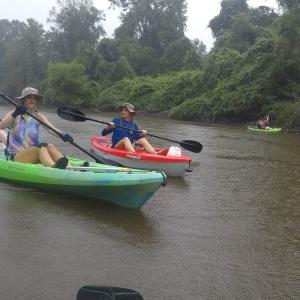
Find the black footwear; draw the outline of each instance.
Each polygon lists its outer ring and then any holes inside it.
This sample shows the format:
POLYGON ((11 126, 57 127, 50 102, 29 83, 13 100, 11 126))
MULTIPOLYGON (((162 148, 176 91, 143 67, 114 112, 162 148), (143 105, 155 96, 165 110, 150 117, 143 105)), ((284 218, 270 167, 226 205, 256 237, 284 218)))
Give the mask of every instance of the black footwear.
POLYGON ((90 162, 86 161, 80 166, 85 167, 89 167, 89 163, 90 162))
POLYGON ((66 169, 66 167, 68 164, 68 159, 66 157, 62 157, 56 161, 54 167, 54 168, 65 169, 66 169))

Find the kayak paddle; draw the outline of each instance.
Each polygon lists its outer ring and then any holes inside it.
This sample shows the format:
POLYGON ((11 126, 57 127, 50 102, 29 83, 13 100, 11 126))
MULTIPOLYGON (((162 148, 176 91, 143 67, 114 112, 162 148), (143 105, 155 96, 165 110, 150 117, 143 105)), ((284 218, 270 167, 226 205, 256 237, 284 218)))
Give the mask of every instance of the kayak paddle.
MULTIPOLYGON (((69 107, 62 107, 58 108, 57 113, 60 117, 67 120, 72 121, 78 122, 91 121, 103 124, 108 124, 108 122, 106 122, 87 117, 86 118, 85 114, 77 109, 69 107)), ((201 143, 198 142, 193 140, 188 140, 178 141, 158 136, 153 134, 147 133, 147 135, 168 141, 172 142, 177 143, 183 148, 189 151, 197 153, 201 152, 203 147, 201 143)), ((141 133, 140 131, 117 125, 114 126, 116 127, 128 130, 135 132, 141 133)))
MULTIPOLYGON (((47 124, 40 120, 35 116, 29 112, 27 110, 26 114, 27 114, 36 120, 41 124, 46 127, 50 130, 54 132, 56 135, 62 139, 63 138, 63 134, 47 124)), ((100 159, 81 147, 73 141, 69 141, 69 143, 70 143, 79 149, 86 154, 91 157, 98 163, 103 163, 100 159)), ((12 104, 16 107, 19 107, 19 105, 13 100, 4 94, 0 92, 0 96, 12 104)))

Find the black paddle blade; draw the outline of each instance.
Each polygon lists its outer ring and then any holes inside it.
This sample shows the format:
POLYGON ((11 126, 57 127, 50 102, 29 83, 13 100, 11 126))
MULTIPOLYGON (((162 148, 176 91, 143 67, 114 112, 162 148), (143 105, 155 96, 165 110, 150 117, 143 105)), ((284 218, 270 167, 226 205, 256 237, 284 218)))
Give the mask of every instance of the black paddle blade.
POLYGON ((143 300, 143 298, 139 293, 135 291, 130 289, 117 287, 103 286, 85 286, 81 288, 80 289, 77 294, 77 300, 100 300, 98 299, 105 300, 143 300))
POLYGON ((196 141, 190 140, 184 140, 180 142, 179 141, 180 146, 189 151, 196 153, 200 153, 202 151, 203 145, 200 143, 196 141))
POLYGON ((71 121, 79 122, 83 122, 86 121, 86 118, 83 112, 82 112, 77 109, 69 107, 59 107, 57 110, 57 112, 58 116, 64 119, 71 121))

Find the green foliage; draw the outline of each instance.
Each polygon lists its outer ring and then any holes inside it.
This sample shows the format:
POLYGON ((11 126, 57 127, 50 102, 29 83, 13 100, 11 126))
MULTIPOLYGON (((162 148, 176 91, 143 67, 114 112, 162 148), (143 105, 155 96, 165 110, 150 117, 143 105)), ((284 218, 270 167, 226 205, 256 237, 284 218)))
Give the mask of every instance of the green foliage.
POLYGON ((103 38, 97 46, 97 51, 106 61, 111 62, 117 61, 120 57, 119 44, 121 43, 116 39, 103 38))
POLYGON ((207 55, 206 48, 205 44, 197 39, 191 41, 191 45, 192 45, 185 53, 184 57, 182 61, 182 69, 188 70, 203 68, 205 59, 206 59, 207 55))
POLYGON ((216 49, 211 52, 206 61, 204 69, 204 82, 206 83, 205 87, 205 91, 213 89, 219 81, 224 78, 229 77, 234 71, 239 64, 242 57, 238 51, 228 48, 220 49, 216 49))
POLYGON ((300 101, 294 103, 278 102, 273 104, 272 106, 268 107, 268 111, 271 111, 275 113, 276 119, 272 124, 272 126, 278 126, 286 128, 296 128, 300 129, 300 101))
POLYGON ((0 20, 0 87, 14 97, 24 86, 33 85, 45 90, 46 100, 50 103, 79 106, 84 105, 103 110, 113 110, 122 102, 132 102, 145 112, 164 112, 175 118, 215 122, 251 121, 271 111, 276 112, 278 125, 286 127, 300 127, 300 9, 298 0, 277 0, 283 9, 281 15, 277 15, 273 10, 265 6, 249 8, 246 0, 222 0, 220 14, 211 20, 210 26, 216 39, 214 46, 210 52, 206 53, 205 45, 197 40, 191 41, 184 34, 186 19, 186 0, 110 0, 111 4, 121 7, 121 26, 116 30, 114 38, 101 38, 105 34, 102 25, 103 13, 95 8, 91 0, 58 0, 58 10, 53 9, 49 15, 53 25, 49 31, 45 31, 39 23, 31 19, 26 22, 0 20))
POLYGON ((130 97, 130 92, 131 88, 132 80, 124 79, 123 80, 116 83, 110 87, 102 91, 98 96, 97 102, 95 104, 97 108, 102 110, 105 111, 114 111, 120 103, 127 102, 129 101, 130 97))
POLYGON ((214 36, 217 37, 223 34, 226 30, 230 30, 232 28, 233 22, 233 17, 243 12, 247 12, 248 10, 247 0, 222 0, 221 3, 221 10, 218 16, 214 17, 209 23, 209 27, 210 27, 212 31, 214 36))
POLYGON ((139 43, 133 40, 128 40, 120 42, 119 50, 122 56, 126 57, 132 68, 137 75, 140 76, 152 74, 157 74, 159 71, 159 61, 156 57, 155 50, 149 47, 143 46, 139 43))
POLYGON ((19 91, 30 84, 38 87, 38 82, 44 78, 46 69, 46 62, 43 54, 44 44, 44 31, 42 25, 32 19, 28 19, 26 23, 17 21, 8 22, 7 20, 0 20, 0 37, 1 41, 0 48, 0 70, 0 84, 3 90, 4 91, 11 95, 15 95, 19 93, 19 91))
POLYGON ((189 120, 197 120, 202 121, 209 122, 213 120, 213 112, 212 108, 213 108, 210 98, 205 96, 195 98, 186 100, 186 101, 170 110, 169 116, 172 117, 180 119, 189 120))
POLYGON ((106 110, 115 107, 119 103, 129 101, 133 103, 145 111, 154 112, 158 112, 171 109, 173 105, 178 105, 184 101, 184 99, 194 97, 199 93, 199 88, 202 83, 202 72, 196 71, 183 71, 181 72, 168 75, 163 75, 155 77, 138 77, 132 80, 126 79, 118 82, 101 92, 98 99, 97 106, 98 108, 106 110))
POLYGON ((158 53, 162 53, 166 45, 184 36, 184 32, 186 19, 185 15, 186 11, 186 0, 142 0, 138 1, 132 0, 126 1, 109 1, 123 9, 123 13, 121 17, 122 23, 120 27, 115 32, 117 38, 134 40, 138 41, 143 45, 155 49, 158 53))
POLYGON ((189 49, 185 54, 183 59, 181 69, 189 70, 202 68, 204 63, 204 59, 200 56, 198 54, 194 49, 189 49))
POLYGON ((167 46, 161 59, 164 71, 178 71, 183 68, 185 61, 183 58, 187 57, 188 53, 192 49, 192 45, 189 39, 184 37, 182 38, 177 40, 172 43, 170 43, 168 47, 167 46))
POLYGON ((276 52, 278 64, 282 66, 283 73, 285 77, 287 85, 291 81, 299 82, 300 80, 300 8, 291 10, 286 14, 281 17, 275 24, 275 28, 277 35, 277 45, 276 52))
MULTIPOLYGON (((157 57, 153 48, 143 46, 138 41, 133 40, 108 39, 106 38, 101 40, 97 47, 97 52, 105 62, 109 63, 111 68, 119 61, 121 57, 125 57, 135 74, 139 76, 149 74, 154 74, 158 72, 159 68, 158 59, 154 58, 157 57)), ((106 77, 112 78, 110 75, 106 77)))
POLYGON ((257 26, 262 27, 266 27, 271 26, 274 21, 278 18, 278 14, 273 11, 275 10, 265 6, 260 6, 257 8, 251 8, 248 14, 250 18, 252 23, 257 26))
POLYGON ((97 66, 102 57, 97 52, 94 46, 93 45, 82 42, 78 47, 77 49, 76 56, 75 60, 81 64, 85 66, 86 73, 88 74, 91 80, 95 80, 99 79, 98 74, 97 66))
POLYGON ((108 42, 100 42, 100 51, 104 58, 111 62, 117 61, 121 56, 125 56, 138 76, 150 75, 177 70, 184 68, 190 67, 192 61, 196 63, 196 68, 199 64, 200 59, 197 55, 197 51, 192 52, 193 49, 192 42, 185 37, 184 32, 186 25, 186 0, 111 0, 112 5, 120 7, 122 11, 121 17, 122 23, 115 31, 116 38, 108 42))
POLYGON ((76 62, 72 62, 68 64, 62 63, 49 65, 48 70, 48 74, 47 89, 45 93, 45 97, 49 103, 53 103, 61 105, 76 105, 74 106, 91 105, 95 100, 95 96, 97 92, 98 85, 88 80, 88 76, 86 75, 84 66, 76 62))
POLYGON ((298 0, 278 0, 276 1, 280 4, 279 5, 286 9, 288 9, 299 8, 300 4, 298 0))
MULTIPOLYGON (((289 101, 299 98, 295 84, 296 76, 299 72, 297 68, 291 68, 285 58, 296 60, 299 47, 295 39, 274 31, 274 27, 279 32, 285 26, 295 33, 300 26, 292 27, 297 22, 290 16, 285 17, 292 22, 285 24, 284 17, 279 23, 277 20, 278 16, 266 8, 262 8, 258 10, 248 9, 243 11, 239 9, 237 14, 231 16, 231 27, 218 36, 215 47, 208 55, 203 57, 203 72, 178 72, 153 78, 149 77, 137 78, 132 81, 126 81, 126 89, 117 84, 118 88, 112 87, 107 90, 112 94, 118 93, 114 99, 130 101, 139 105, 144 111, 167 111, 171 117, 193 120, 211 121, 215 122, 252 120, 256 118, 269 107, 285 99, 289 101), (292 51, 291 44, 297 46, 292 51), (285 52, 289 49, 289 54, 285 52)), ((176 56, 186 56, 194 48, 184 47, 177 41, 171 44, 162 61, 165 63, 165 69, 179 69, 184 66, 178 66, 181 61, 176 61, 176 56)), ((291 111, 296 107, 292 104, 291 111)), ((295 124, 293 120, 291 124, 295 124)))
POLYGON ((58 12, 55 7, 51 10, 49 19, 54 25, 51 29, 51 37, 56 53, 55 57, 65 62, 67 62, 73 59, 78 48, 81 43, 96 45, 99 37, 105 34, 105 32, 101 24, 104 19, 103 12, 94 7, 92 0, 58 0, 57 2, 60 8, 58 12))
POLYGON ((111 75, 111 80, 114 81, 118 81, 122 79, 127 78, 131 79, 135 77, 136 75, 129 62, 125 56, 122 56, 119 60, 119 61, 114 64, 113 69, 111 75))

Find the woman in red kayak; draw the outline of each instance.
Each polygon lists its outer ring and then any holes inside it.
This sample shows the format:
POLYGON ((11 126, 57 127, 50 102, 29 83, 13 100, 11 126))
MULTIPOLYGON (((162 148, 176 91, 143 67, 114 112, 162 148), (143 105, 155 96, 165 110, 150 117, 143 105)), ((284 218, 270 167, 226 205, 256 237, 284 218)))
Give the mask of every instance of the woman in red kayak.
POLYGON ((129 103, 124 103, 119 106, 120 114, 120 118, 114 118, 111 123, 110 121, 107 127, 102 130, 102 137, 112 133, 112 147, 117 149, 130 151, 131 152, 135 152, 134 145, 136 143, 143 147, 145 151, 151 154, 162 154, 156 151, 146 138, 147 132, 145 129, 140 130, 135 122, 133 122, 133 118, 136 114, 135 110, 133 105, 129 103), (115 125, 128 128, 129 129, 123 129, 115 126, 115 125), (135 131, 141 132, 139 133, 135 131))
MULTIPOLYGON (((39 136, 40 123, 30 116, 26 114, 27 111, 46 124, 54 128, 55 128, 48 120, 45 115, 37 111, 37 103, 42 97, 38 92, 38 90, 31 87, 28 87, 22 90, 21 96, 16 98, 22 103, 13 111, 8 112, 0 122, 0 129, 9 128, 9 132, 7 140, 7 146, 5 150, 7 159, 23 163, 41 163, 46 166, 51 167, 60 168, 62 169, 67 167, 68 160, 54 145, 45 143, 40 143, 39 136)), ((62 140, 72 142, 73 138, 69 134, 65 133, 62 140)))

